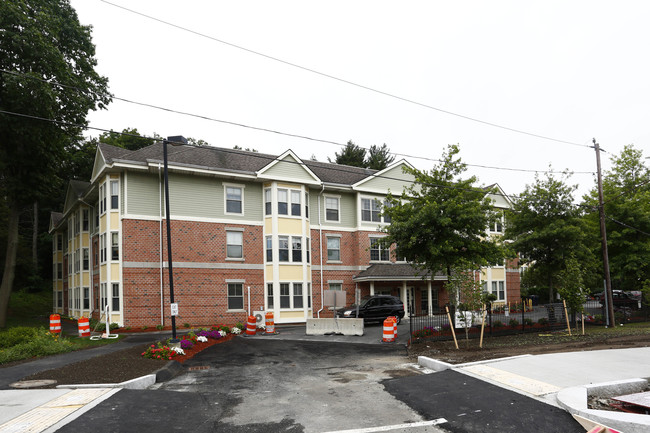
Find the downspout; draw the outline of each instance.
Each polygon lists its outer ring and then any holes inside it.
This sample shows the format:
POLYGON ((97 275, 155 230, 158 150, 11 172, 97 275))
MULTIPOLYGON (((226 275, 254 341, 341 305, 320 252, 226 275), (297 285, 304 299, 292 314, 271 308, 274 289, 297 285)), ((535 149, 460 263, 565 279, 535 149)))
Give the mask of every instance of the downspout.
POLYGON ((317 313, 317 317, 320 318, 320 313, 324 308, 324 297, 323 274, 323 263, 322 232, 322 226, 321 203, 322 195, 324 191, 324 185, 323 183, 321 192, 319 194, 318 204, 319 226, 319 243, 320 255, 319 253, 320 259, 320 281, 321 303, 321 309, 317 313))
POLYGON ((163 288, 163 257, 162 250, 163 252, 162 239, 162 202, 161 179, 161 166, 159 162, 158 166, 159 182, 159 249, 160 255, 159 253, 160 267, 159 265, 160 273, 160 321, 161 326, 164 326, 164 314, 163 307, 164 309, 163 288))

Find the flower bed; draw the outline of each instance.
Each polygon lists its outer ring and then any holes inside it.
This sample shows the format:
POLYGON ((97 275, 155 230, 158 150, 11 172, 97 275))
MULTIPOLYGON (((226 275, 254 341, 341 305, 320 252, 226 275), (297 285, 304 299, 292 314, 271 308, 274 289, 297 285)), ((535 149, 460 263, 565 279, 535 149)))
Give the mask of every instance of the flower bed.
POLYGON ((169 339, 165 342, 159 342, 150 346, 142 354, 142 356, 150 359, 171 360, 175 360, 182 363, 190 359, 203 350, 213 345, 231 340, 241 330, 237 327, 228 327, 220 324, 209 329, 205 328, 191 331, 185 335, 180 336, 180 347, 176 348, 171 348, 169 344, 171 339, 169 339))

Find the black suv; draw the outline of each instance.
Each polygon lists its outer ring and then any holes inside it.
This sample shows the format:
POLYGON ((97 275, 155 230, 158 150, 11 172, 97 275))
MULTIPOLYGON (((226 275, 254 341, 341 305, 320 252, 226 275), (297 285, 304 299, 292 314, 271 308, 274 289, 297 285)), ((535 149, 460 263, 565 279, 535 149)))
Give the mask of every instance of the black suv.
MULTIPOLYGON (((403 303, 398 297, 387 295, 374 295, 363 299, 358 308, 359 318, 364 318, 364 323, 369 322, 383 322, 387 317, 392 316, 396 317, 398 325, 405 314, 403 303)), ((357 306, 353 305, 337 310, 336 315, 340 318, 357 318, 357 306)))

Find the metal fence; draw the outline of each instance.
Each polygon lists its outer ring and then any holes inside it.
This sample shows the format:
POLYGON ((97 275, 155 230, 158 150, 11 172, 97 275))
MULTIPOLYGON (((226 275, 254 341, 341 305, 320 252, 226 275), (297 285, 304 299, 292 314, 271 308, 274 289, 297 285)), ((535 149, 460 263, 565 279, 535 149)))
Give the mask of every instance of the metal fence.
MULTIPOLYGON (((484 334, 493 336, 527 332, 552 331, 567 328, 567 318, 563 303, 553 303, 533 306, 522 304, 510 308, 500 307, 487 308, 485 315, 485 323, 484 334)), ((409 317, 411 338, 425 338, 433 340, 446 340, 452 338, 450 320, 455 323, 456 334, 464 334, 467 326, 470 338, 479 337, 482 319, 481 312, 454 311, 452 306, 448 316, 446 312, 430 314, 416 312, 409 317)), ((638 308, 617 308, 615 312, 616 324, 642 321, 650 321, 650 309, 645 305, 638 308)), ((605 308, 597 301, 589 300, 583 306, 586 325, 605 325, 605 308)), ((574 327, 576 321, 581 319, 580 315, 568 311, 569 321, 570 326, 574 327)))

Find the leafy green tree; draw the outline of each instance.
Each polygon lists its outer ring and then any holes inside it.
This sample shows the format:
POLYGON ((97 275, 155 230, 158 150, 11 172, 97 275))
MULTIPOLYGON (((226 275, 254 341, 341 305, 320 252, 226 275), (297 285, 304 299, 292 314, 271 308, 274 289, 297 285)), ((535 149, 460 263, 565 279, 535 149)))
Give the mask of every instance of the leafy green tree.
POLYGON ((385 143, 381 147, 376 145, 372 145, 369 150, 367 159, 365 163, 368 168, 376 170, 381 170, 385 168, 393 162, 395 157, 389 154, 389 149, 385 143))
POLYGON ((579 260, 571 253, 565 261, 564 268, 558 274, 558 286, 557 291, 561 298, 565 300, 568 308, 574 313, 582 312, 584 309, 584 301, 588 292, 585 287, 583 278, 585 271, 579 260))
MULTIPOLYGON (((355 144, 350 140, 346 145, 340 152, 335 153, 335 162, 336 164, 360 167, 367 167, 365 160, 366 154, 366 150, 360 147, 355 144)), ((328 156, 328 161, 333 162, 330 160, 328 156)))
POLYGON ((503 259, 508 254, 505 246, 496 238, 486 236, 487 227, 495 221, 497 216, 486 190, 475 185, 478 180, 474 177, 462 178, 467 166, 457 157, 460 148, 456 145, 450 145, 443 154, 441 162, 430 171, 422 171, 406 167, 404 171, 414 176, 414 183, 403 191, 402 199, 388 195, 389 206, 383 209, 383 214, 391 218, 391 224, 382 229, 388 236, 382 240, 386 244, 396 244, 396 254, 400 257, 405 257, 417 267, 428 270, 433 274, 443 270, 449 276, 453 268, 468 263, 478 266, 485 266, 503 259))
POLYGON ((465 330, 466 341, 469 341, 469 329, 472 325, 473 318, 476 317, 476 312, 481 309, 484 299, 484 294, 480 279, 477 276, 477 272, 480 272, 480 266, 462 261, 461 261, 451 268, 449 279, 445 286, 448 292, 451 304, 457 306, 457 310, 460 314, 460 320, 465 330))
MULTIPOLYGON (((550 302, 554 299, 554 288, 557 283, 559 273, 565 270, 567 260, 572 256, 583 262, 585 266, 594 266, 594 259, 587 245, 584 225, 579 209, 573 202, 573 196, 576 186, 567 185, 565 179, 569 176, 567 172, 559 179, 555 178, 552 173, 547 173, 545 178, 536 177, 534 184, 528 185, 522 194, 513 200, 513 208, 506 213, 506 238, 513 241, 512 248, 522 255, 521 263, 530 263, 529 275, 541 278, 533 284, 547 286, 550 302)), ((530 277, 526 283, 531 284, 530 277)))
POLYGON ((137 128, 126 128, 119 132, 112 131, 103 133, 99 135, 98 140, 99 142, 130 150, 137 150, 148 146, 154 143, 154 141, 158 141, 164 139, 155 132, 153 138, 144 137, 138 132, 137 128))
POLYGON ((5 326, 8 300, 14 284, 16 260, 19 241, 19 217, 22 211, 50 193, 57 183, 52 181, 63 158, 65 144, 70 136, 78 136, 81 126, 85 125, 88 111, 105 107, 111 100, 107 87, 108 80, 96 72, 95 46, 91 43, 91 27, 80 25, 76 13, 67 0, 15 0, 0 3, 0 68, 7 72, 0 72, 0 110, 32 117, 22 117, 11 114, 0 113, 0 186, 8 213, 5 261, 0 292, 0 328, 5 326), (53 121, 38 120, 33 117, 48 119, 53 121))
MULTIPOLYGON (((640 290, 646 284, 650 284, 650 216, 650 170, 646 164, 642 151, 629 144, 621 151, 620 155, 615 155, 611 158, 612 168, 603 175, 603 194, 605 206, 606 224, 612 289, 629 290, 640 290)), ((598 211, 584 216, 594 234, 600 235, 598 211)), ((595 187, 585 199, 585 204, 597 209, 598 201, 595 187)), ((600 237, 593 243, 594 253, 601 255, 600 237)))

